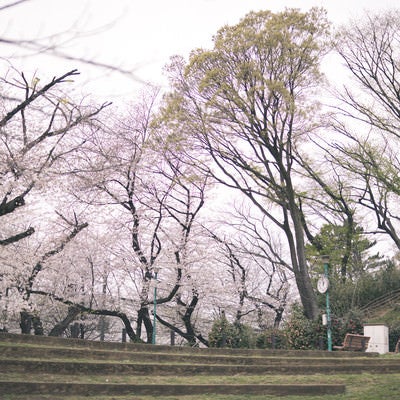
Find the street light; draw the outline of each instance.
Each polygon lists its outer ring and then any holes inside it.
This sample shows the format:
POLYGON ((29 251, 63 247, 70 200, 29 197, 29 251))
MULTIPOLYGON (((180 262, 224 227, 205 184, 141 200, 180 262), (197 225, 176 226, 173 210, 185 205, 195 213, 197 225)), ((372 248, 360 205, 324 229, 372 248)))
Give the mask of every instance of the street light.
POLYGON ((328 351, 332 351, 332 343, 331 320, 330 310, 329 289, 329 256, 326 255, 322 256, 322 260, 324 267, 324 276, 321 281, 325 282, 321 284, 318 286, 322 287, 323 291, 320 290, 320 292, 325 292, 326 294, 326 306, 327 328, 327 335, 328 347, 328 351))
POLYGON ((152 340, 152 344, 156 344, 156 318, 157 298, 157 284, 158 282, 157 277, 160 270, 160 268, 158 267, 154 267, 153 270, 154 275, 151 277, 153 278, 155 282, 154 287, 154 291, 153 310, 153 325, 152 340))

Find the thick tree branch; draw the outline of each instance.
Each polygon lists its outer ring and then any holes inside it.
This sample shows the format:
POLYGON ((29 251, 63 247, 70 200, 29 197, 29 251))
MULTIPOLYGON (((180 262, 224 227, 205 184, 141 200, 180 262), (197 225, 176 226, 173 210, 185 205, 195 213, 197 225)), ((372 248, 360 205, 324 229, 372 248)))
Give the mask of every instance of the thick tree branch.
POLYGON ((127 333, 131 340, 135 342, 139 342, 139 338, 136 335, 126 314, 122 312, 104 309, 93 309, 85 306, 81 304, 78 304, 72 301, 48 292, 39 290, 30 290, 30 294, 35 295, 46 296, 56 301, 64 304, 74 308, 78 310, 82 313, 85 313, 93 315, 101 315, 115 317, 120 318, 124 325, 127 333))
POLYGON ((7 239, 0 240, 0 245, 2 246, 6 246, 10 244, 14 243, 27 237, 31 235, 35 232, 35 230, 32 226, 25 231, 15 235, 7 238, 7 239))

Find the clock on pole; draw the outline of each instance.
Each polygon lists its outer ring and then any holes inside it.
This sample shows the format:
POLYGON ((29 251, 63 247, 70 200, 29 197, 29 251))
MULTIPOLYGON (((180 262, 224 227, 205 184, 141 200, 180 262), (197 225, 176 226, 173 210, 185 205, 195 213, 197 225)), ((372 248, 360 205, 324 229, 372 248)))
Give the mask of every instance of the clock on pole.
POLYGON ((321 294, 326 293, 329 287, 329 281, 327 277, 325 276, 321 276, 318 281, 317 284, 317 289, 321 294))

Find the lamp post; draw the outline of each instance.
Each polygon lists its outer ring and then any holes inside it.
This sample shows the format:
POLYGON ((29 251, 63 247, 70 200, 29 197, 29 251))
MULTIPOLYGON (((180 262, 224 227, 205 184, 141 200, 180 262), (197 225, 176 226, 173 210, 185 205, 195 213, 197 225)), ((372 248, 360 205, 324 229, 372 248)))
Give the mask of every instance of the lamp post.
POLYGON ((157 298, 157 284, 158 282, 157 277, 160 270, 160 268, 158 267, 154 267, 153 270, 153 274, 154 272, 153 278, 155 282, 154 287, 154 291, 153 310, 153 325, 152 340, 152 344, 156 344, 156 318, 157 298))
POLYGON ((326 283, 326 306, 327 326, 327 337, 328 351, 332 351, 332 342, 331 321, 330 309, 329 290, 329 256, 325 255, 326 256, 322 256, 322 259, 324 267, 324 275, 326 283))

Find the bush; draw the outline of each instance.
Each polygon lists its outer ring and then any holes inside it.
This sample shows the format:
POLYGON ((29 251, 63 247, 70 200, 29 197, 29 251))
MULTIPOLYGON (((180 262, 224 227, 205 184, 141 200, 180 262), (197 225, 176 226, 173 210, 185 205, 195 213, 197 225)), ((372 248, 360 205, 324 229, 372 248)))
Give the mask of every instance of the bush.
POLYGON ((256 343, 256 336, 254 331, 253 328, 247 325, 243 324, 234 324, 235 340, 235 346, 233 347, 240 348, 254 348, 256 343))
MULTIPOLYGON (((303 350, 310 349, 327 349, 327 327, 322 324, 322 317, 315 321, 308 320, 305 316, 301 307, 297 305, 293 309, 287 322, 284 329, 286 339, 287 347, 291 349, 303 350)), ((341 345, 346 333, 356 333, 363 334, 362 314, 354 311, 342 318, 331 317, 331 325, 332 345, 341 345)))
POLYGON ((238 323, 233 324, 228 322, 228 320, 224 317, 214 321, 211 331, 209 334, 209 343, 210 347, 214 347, 245 348, 254 348, 256 339, 254 332, 252 328, 246 325, 238 323))
POLYGON ((267 330, 266 330, 257 336, 256 341, 256 347, 262 349, 282 349, 286 348, 286 340, 284 332, 281 330, 272 328, 267 330))
POLYGON ((284 327, 284 331, 287 347, 290 349, 303 350, 320 348, 320 344, 322 339, 322 334, 319 322, 309 320, 304 316, 303 309, 297 305, 293 307, 293 308, 289 318, 284 327))
MULTIPOLYGON (((308 320, 304 315, 302 307, 296 304, 291 311, 289 318, 285 324, 283 329, 268 329, 256 336, 254 330, 247 325, 235 323, 229 323, 225 317, 215 320, 209 335, 209 347, 249 348, 272 349, 287 349, 306 350, 327 349, 327 327, 322 324, 322 317, 315 321, 308 320)), ((362 313, 354 310, 342 318, 331 317, 331 323, 332 345, 341 345, 347 332, 350 333, 363 334, 363 328, 362 313)))
POLYGON ((390 326, 389 327, 389 351, 394 353, 397 342, 400 338, 400 323, 397 323, 397 324, 390 326))

